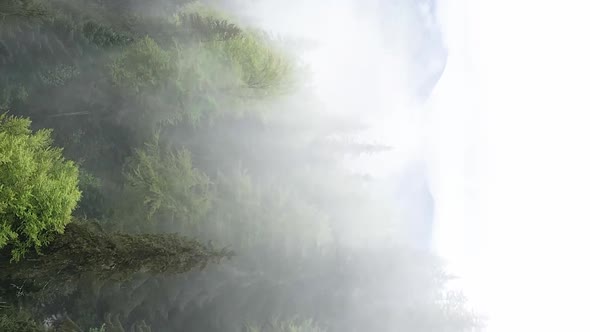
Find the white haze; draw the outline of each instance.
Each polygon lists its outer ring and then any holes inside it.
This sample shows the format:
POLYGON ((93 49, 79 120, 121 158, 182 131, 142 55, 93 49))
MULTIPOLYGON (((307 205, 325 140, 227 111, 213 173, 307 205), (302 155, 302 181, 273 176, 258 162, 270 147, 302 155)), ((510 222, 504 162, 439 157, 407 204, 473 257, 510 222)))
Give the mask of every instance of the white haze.
MULTIPOLYGON (((364 139, 392 145, 396 149, 381 156, 352 161, 351 167, 380 175, 394 174, 411 160, 425 159, 435 203, 435 249, 450 261, 452 270, 461 276, 456 285, 466 290, 476 308, 488 316, 488 331, 590 331, 585 301, 590 295, 586 223, 590 221, 588 208, 590 175, 587 86, 590 54, 586 35, 590 28, 582 2, 492 1, 445 0, 438 2, 438 14, 449 55, 445 71, 426 105, 420 106, 406 90, 408 57, 402 51, 388 52, 380 39, 372 1, 263 1, 250 8, 250 13, 265 28, 283 35, 303 36, 320 42, 320 47, 306 56, 314 71, 317 90, 331 112, 355 115, 372 124, 364 139)), ((412 34, 400 32, 400 43, 412 34)))
MULTIPOLYGON (((242 9, 259 27, 283 36, 301 38, 317 42, 317 46, 306 53, 304 59, 312 71, 315 90, 331 114, 351 115, 369 126, 358 139, 393 146, 393 151, 349 159, 348 163, 352 170, 381 178, 385 186, 395 186, 405 174, 404 169, 418 161, 425 165, 426 179, 435 199, 435 248, 450 261, 452 273, 469 275, 461 263, 466 259, 462 253, 467 251, 467 221, 476 217, 476 212, 466 212, 467 191, 466 175, 477 172, 476 154, 472 154, 471 163, 466 166, 465 153, 474 147, 464 144, 466 136, 478 131, 473 127, 469 128, 466 122, 475 120, 465 112, 471 102, 464 93, 470 86, 463 74, 465 70, 457 57, 450 58, 442 78, 429 100, 422 104, 408 85, 416 73, 410 71, 412 59, 406 46, 421 37, 412 28, 411 19, 402 13, 389 18, 378 11, 378 0, 259 1, 242 9), (400 20, 392 26, 398 31, 384 31, 378 23, 384 16, 390 20, 400 20), (395 38, 383 39, 385 34, 395 34, 395 38)), ((413 209, 428 209, 422 202, 403 202, 413 209)), ((472 285, 463 277, 458 279, 457 286, 462 289, 472 285)), ((392 198, 387 204, 400 204, 392 198)), ((403 5, 413 1, 397 1, 403 5)))
POLYGON ((340 115, 350 115, 369 125, 369 130, 361 136, 362 141, 393 146, 395 151, 381 153, 368 159, 360 157, 349 161, 352 169, 377 176, 387 176, 393 170, 402 168, 407 161, 416 158, 423 144, 423 122, 419 113, 412 111, 415 102, 407 92, 407 57, 401 45, 404 38, 412 38, 408 33, 400 35, 398 47, 387 49, 383 39, 383 32, 378 25, 377 1, 339 0, 310 1, 257 1, 256 5, 245 7, 245 12, 262 28, 284 37, 302 38, 315 42, 317 46, 304 53, 304 60, 309 66, 313 76, 313 85, 327 112, 340 115))
MULTIPOLYGON (((467 129, 462 133, 466 172, 448 181, 466 189, 457 195, 445 215, 439 215, 440 228, 439 247, 465 276, 463 283, 470 291, 471 298, 489 315, 487 331, 498 332, 523 331, 590 331, 590 323, 587 318, 587 300, 590 296, 587 234, 590 160, 587 151, 590 140, 586 81, 590 73, 588 62, 590 51, 585 42, 589 28, 585 3, 572 1, 473 1, 449 0, 442 3, 440 14, 450 51, 448 71, 439 83, 439 96, 444 100, 434 106, 463 120, 467 129), (479 165, 475 177, 467 170, 474 164, 479 165), (446 95, 446 91, 455 91, 455 97, 446 95), (451 71, 453 64, 464 70, 451 71), (480 127, 480 133, 470 130, 480 127)), ((460 145, 461 137, 447 140, 460 145)), ((448 160, 447 149, 441 149, 440 153, 448 160)), ((445 177, 451 173, 441 168, 445 177)), ((452 196, 451 189, 443 195, 452 196)))

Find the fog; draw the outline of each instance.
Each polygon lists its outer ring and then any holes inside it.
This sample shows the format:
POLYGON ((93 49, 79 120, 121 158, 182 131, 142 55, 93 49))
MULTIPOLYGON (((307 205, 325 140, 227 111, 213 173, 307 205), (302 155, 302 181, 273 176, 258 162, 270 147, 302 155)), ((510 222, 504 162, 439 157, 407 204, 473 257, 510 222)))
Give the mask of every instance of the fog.
MULTIPOLYGON (((460 1, 453 1, 455 8, 467 8, 470 34, 463 36, 465 51, 472 56, 470 61, 477 70, 479 84, 477 114, 482 119, 485 141, 480 159, 485 166, 480 177, 473 181, 479 188, 479 215, 486 232, 479 247, 479 264, 462 264, 472 271, 480 301, 489 308, 489 331, 541 330, 588 330, 588 324, 580 312, 588 295, 587 278, 588 269, 581 262, 585 260, 587 248, 580 236, 585 233, 588 212, 584 203, 588 186, 587 157, 581 152, 588 140, 584 129, 588 119, 583 110, 589 104, 581 90, 588 71, 587 48, 580 43, 583 32, 587 30, 582 5, 574 2, 546 2, 542 3, 497 1, 493 3, 475 2, 467 6, 460 1)), ((449 15, 449 22, 458 16, 449 15)))
MULTIPOLYGON (((430 176, 439 171, 428 169, 432 166, 436 167, 437 140, 447 137, 449 133, 436 133, 440 128, 437 124, 450 113, 445 110, 434 110, 431 95, 444 71, 447 63, 447 49, 438 20, 436 1, 301 1, 296 3, 285 1, 252 1, 233 8, 234 14, 259 27, 286 37, 308 41, 313 45, 301 55, 311 73, 310 83, 323 106, 317 113, 326 113, 332 116, 344 116, 364 125, 364 130, 348 138, 393 147, 390 151, 346 158, 346 166, 353 171, 377 177, 381 185, 388 188, 393 194, 382 203, 416 216, 405 216, 400 219, 416 218, 418 223, 431 223, 433 218, 416 215, 432 213, 430 176)), ((462 130, 461 119, 455 118, 444 123, 457 122, 453 127, 462 130)), ((416 240, 421 243, 430 242, 430 236, 416 240)), ((455 157, 457 166, 462 161, 455 157)))
POLYGON ((473 331, 510 325, 498 308, 503 303, 485 278, 497 266, 488 237, 488 184, 487 146, 481 131, 489 96, 482 97, 487 77, 476 75, 482 62, 469 31, 473 22, 459 19, 473 8, 453 1, 409 0, 284 1, 280 0, 167 1, 53 0, 45 2, 14 0, 0 6, 0 83, 1 93, 0 142, 0 257, 0 330, 15 331, 25 325, 26 331, 238 331, 242 332, 397 331, 473 331))

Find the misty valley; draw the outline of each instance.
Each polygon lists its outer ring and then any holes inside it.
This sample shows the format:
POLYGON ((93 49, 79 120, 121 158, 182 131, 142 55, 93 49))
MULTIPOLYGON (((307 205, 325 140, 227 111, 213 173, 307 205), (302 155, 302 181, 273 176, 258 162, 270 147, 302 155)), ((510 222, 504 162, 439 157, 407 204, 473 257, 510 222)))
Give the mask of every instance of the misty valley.
MULTIPOLYGON (((307 62, 318 45, 305 36, 298 38, 264 28, 255 15, 245 15, 248 8, 260 8, 270 1, 244 0, 0 0, 0 332, 50 331, 55 332, 431 332, 479 331, 484 319, 471 308, 462 290, 448 286, 455 276, 446 269, 446 263, 431 250, 432 199, 419 161, 398 172, 403 179, 394 181, 350 165, 351 161, 380 159, 385 155, 397 156, 395 144, 362 138, 369 125, 362 116, 374 110, 376 83, 356 82, 351 67, 341 66, 339 74, 369 91, 355 95, 344 93, 330 105, 314 83, 314 68, 307 62)), ((441 74, 445 59, 438 37, 424 27, 413 44, 414 74, 408 84, 418 105, 425 100, 441 74)), ((419 17, 424 1, 399 1, 390 9, 419 17)), ((331 38, 347 41, 347 35, 335 28, 331 38)), ((400 22, 383 24, 390 31, 403 30, 400 22)), ((330 16, 320 19, 330 26, 330 16)), ((388 2, 373 0, 376 7, 388 2)))

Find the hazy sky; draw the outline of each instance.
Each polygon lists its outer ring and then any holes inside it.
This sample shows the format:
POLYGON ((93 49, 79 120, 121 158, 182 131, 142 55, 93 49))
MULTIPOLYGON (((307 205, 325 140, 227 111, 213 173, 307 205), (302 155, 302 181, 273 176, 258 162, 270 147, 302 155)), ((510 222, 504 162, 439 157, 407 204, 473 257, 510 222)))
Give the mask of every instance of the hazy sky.
MULTIPOLYGON (((586 319, 586 299, 590 296, 588 256, 587 224, 590 220, 590 175, 588 103, 586 80, 589 76, 590 48, 587 44, 589 27, 584 1, 437 0, 437 15, 448 51, 446 69, 425 105, 416 105, 407 88, 411 73, 407 53, 390 51, 374 33, 381 29, 375 9, 380 1, 265 1, 251 9, 265 28, 279 32, 314 37, 324 45, 308 58, 316 72, 318 90, 334 112, 354 112, 374 123, 368 137, 391 143, 396 148, 391 154, 357 165, 379 174, 394 172, 410 160, 424 159, 435 202, 436 249, 452 263, 450 267, 463 277, 460 281, 477 306, 489 315, 488 332, 523 331, 590 331, 590 321, 586 319)), ((409 41, 408 26, 401 24, 398 40, 409 41)))
POLYGON ((590 161, 587 147, 590 142, 587 89, 589 49, 586 34, 590 29, 584 3, 576 1, 499 1, 448 0, 440 2, 440 14, 449 48, 449 67, 440 82, 436 99, 432 105, 441 115, 439 127, 439 185, 436 203, 445 202, 446 206, 437 216, 440 223, 439 247, 467 276, 465 281, 478 304, 486 308, 490 317, 488 331, 590 331, 586 302, 590 294, 588 256, 590 249, 586 237, 590 215, 589 209, 590 161), (460 134, 455 131, 457 126, 464 127, 460 134), (461 163, 465 170, 455 169, 461 163), (471 128, 481 129, 479 134, 471 128))

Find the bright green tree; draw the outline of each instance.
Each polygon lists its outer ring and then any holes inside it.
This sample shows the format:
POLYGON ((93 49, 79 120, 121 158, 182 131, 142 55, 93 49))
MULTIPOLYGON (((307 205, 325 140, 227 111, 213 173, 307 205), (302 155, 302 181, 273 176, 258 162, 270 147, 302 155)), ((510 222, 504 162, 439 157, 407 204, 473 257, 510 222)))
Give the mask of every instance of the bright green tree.
POLYGON ((78 186, 78 169, 74 163, 63 158, 61 149, 51 146, 51 130, 43 129, 33 133, 30 127, 30 119, 4 115, 0 115, 0 248, 10 246, 13 261, 21 260, 29 248, 39 249, 49 243, 53 234, 62 233, 70 221, 72 212, 81 196, 78 186))

